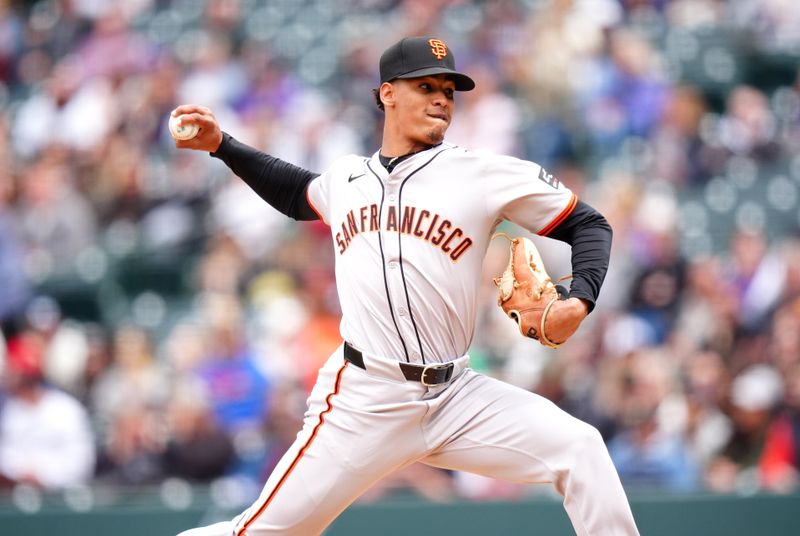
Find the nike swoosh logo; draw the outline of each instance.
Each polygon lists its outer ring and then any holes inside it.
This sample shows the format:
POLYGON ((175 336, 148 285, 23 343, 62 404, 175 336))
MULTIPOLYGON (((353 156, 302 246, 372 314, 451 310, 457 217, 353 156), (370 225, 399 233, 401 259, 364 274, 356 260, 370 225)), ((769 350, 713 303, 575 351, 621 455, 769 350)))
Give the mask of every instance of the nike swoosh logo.
POLYGON ((351 174, 349 177, 348 182, 352 182, 352 181, 365 175, 365 173, 362 173, 362 174, 354 176, 351 174))

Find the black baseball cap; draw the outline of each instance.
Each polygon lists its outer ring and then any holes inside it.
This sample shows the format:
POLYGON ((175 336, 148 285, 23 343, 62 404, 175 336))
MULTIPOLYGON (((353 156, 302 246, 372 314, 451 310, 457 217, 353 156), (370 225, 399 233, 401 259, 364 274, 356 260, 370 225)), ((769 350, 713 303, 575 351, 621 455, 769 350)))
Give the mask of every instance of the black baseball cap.
POLYGON ((445 74, 451 75, 455 83, 455 89, 461 91, 468 91, 474 89, 475 83, 470 77, 455 70, 455 62, 453 54, 443 40, 431 37, 407 37, 388 48, 382 55, 380 59, 380 72, 381 84, 399 78, 415 78, 432 75, 445 74))

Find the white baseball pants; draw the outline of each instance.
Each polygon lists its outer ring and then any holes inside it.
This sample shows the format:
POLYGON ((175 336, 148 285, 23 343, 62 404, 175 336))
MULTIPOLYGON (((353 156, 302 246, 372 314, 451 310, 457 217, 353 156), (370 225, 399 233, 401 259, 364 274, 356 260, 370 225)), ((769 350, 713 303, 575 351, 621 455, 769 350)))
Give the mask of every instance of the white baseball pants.
POLYGON ((599 433, 593 427, 567 414, 547 399, 468 369, 468 356, 458 359, 450 384, 432 387, 404 380, 396 361, 363 355, 367 371, 344 361, 341 346, 322 368, 308 402, 303 429, 270 476, 256 502, 234 520, 183 532, 180 536, 257 536, 278 535, 307 536, 318 535, 350 504, 377 481, 394 470, 418 461, 437 467, 470 472, 522 483, 550 482, 564 498, 564 506, 578 536, 632 536, 638 533, 625 493, 599 433))

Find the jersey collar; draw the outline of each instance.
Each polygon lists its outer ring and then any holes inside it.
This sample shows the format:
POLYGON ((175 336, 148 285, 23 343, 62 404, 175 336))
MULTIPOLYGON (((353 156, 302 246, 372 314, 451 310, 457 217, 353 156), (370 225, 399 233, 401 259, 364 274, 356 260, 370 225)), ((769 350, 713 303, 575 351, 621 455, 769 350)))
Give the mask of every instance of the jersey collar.
POLYGON ((375 167, 390 175, 396 170, 403 168, 407 165, 411 165, 424 155, 431 155, 453 146, 446 142, 442 142, 420 150, 396 157, 386 157, 380 154, 380 150, 376 151, 371 159, 375 167))

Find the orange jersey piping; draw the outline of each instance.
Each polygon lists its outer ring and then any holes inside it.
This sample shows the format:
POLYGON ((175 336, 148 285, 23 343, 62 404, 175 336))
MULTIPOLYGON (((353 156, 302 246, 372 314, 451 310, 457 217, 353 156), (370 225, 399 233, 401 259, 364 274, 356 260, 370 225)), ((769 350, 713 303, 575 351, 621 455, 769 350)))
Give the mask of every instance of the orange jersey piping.
POLYGON ((550 223, 537 233, 539 236, 546 236, 562 223, 575 209, 578 200, 576 195, 573 193, 571 198, 565 209, 554 219, 550 223))

